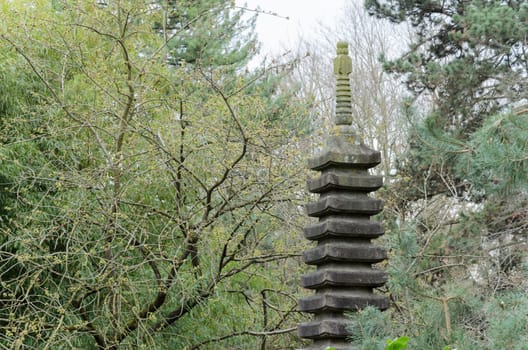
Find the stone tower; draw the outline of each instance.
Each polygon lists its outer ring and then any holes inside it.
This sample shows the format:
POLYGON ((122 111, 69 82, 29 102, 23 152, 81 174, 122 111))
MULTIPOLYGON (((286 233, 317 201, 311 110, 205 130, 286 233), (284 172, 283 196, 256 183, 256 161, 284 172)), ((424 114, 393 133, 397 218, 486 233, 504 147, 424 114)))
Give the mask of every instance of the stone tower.
POLYGON ((383 209, 382 200, 370 198, 367 193, 375 191, 382 186, 382 177, 370 175, 368 169, 380 164, 380 153, 369 148, 362 143, 352 127, 352 109, 349 76, 352 66, 347 43, 339 42, 337 46, 337 56, 334 61, 334 71, 337 80, 336 89, 336 124, 328 136, 324 148, 320 154, 309 160, 310 169, 320 172, 320 177, 308 181, 309 192, 320 194, 318 201, 307 204, 306 209, 309 216, 318 218, 318 223, 304 228, 304 234, 307 239, 317 242, 316 247, 305 252, 303 256, 305 263, 316 267, 315 271, 301 276, 302 287, 316 291, 312 295, 302 298, 299 302, 299 311, 313 314, 313 320, 299 325, 298 329, 300 337, 314 340, 313 344, 305 350, 323 350, 330 347, 340 350, 350 349, 350 343, 346 340, 352 335, 347 328, 349 322, 343 314, 347 311, 355 311, 371 305, 383 310, 389 307, 388 297, 374 293, 372 289, 382 286, 386 281, 386 274, 382 271, 372 268, 372 264, 383 261, 387 256, 384 248, 374 245, 371 240, 382 235, 384 230, 381 224, 370 220, 370 216, 377 214, 383 209))

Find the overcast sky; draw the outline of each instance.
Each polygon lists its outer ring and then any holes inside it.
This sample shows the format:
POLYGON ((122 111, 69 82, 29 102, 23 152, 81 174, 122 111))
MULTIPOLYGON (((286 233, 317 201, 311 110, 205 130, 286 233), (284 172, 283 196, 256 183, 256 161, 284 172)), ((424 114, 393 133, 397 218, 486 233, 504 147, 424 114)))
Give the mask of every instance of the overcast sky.
POLYGON ((257 22, 256 29, 259 39, 262 43, 261 52, 261 56, 277 54, 282 52, 284 48, 295 48, 296 40, 300 36, 310 37, 320 24, 331 24, 338 16, 346 0, 236 0, 236 6, 242 6, 247 5, 248 8, 253 9, 259 8, 263 11, 277 13, 278 16, 263 14, 259 14, 257 22))

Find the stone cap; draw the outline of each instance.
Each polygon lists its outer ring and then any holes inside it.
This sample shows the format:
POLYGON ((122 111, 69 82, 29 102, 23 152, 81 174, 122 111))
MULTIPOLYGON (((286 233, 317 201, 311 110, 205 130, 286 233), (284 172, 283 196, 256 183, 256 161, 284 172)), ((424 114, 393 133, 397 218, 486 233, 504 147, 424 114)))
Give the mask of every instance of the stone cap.
POLYGON ((378 222, 362 219, 334 217, 336 218, 328 218, 325 220, 315 224, 305 227, 304 232, 305 237, 310 240, 319 240, 329 238, 352 238, 367 239, 376 238, 384 234, 384 227, 378 222))
POLYGON ((361 198, 340 193, 328 194, 321 198, 316 202, 307 203, 306 208, 307 214, 312 217, 319 217, 334 214, 352 214, 373 215, 377 214, 383 210, 383 201, 381 200, 367 197, 361 198))
POLYGON ((371 192, 380 188, 383 184, 383 178, 380 176, 375 176, 367 174, 365 175, 346 175, 338 174, 332 171, 326 173, 315 179, 310 179, 307 183, 309 191, 313 193, 319 193, 335 189, 366 192, 371 192))
POLYGON ((344 265, 346 266, 323 267, 313 272, 306 274, 301 277, 301 283, 304 288, 311 289, 317 289, 337 286, 340 287, 370 287, 374 288, 383 286, 387 281, 387 275, 384 271, 373 269, 369 267, 354 267, 344 265))
POLYGON ((351 334, 347 329, 350 321, 344 317, 339 317, 335 316, 335 317, 329 319, 312 321, 312 322, 301 323, 298 327, 299 336, 303 338, 314 339, 337 338, 348 338, 351 334))
POLYGON ((298 307, 299 311, 312 313, 333 312, 356 311, 364 308, 368 306, 373 306, 381 310, 385 310, 389 308, 390 304, 389 298, 383 295, 375 294, 371 292, 356 290, 358 291, 340 290, 328 290, 323 293, 319 293, 300 299, 298 307))
POLYGON ((377 165, 381 162, 381 156, 380 152, 372 149, 360 142, 355 132, 351 126, 337 125, 331 131, 321 152, 308 160, 309 168, 313 170, 322 170, 332 166, 337 166, 349 168, 366 169, 371 168, 377 165))
POLYGON ((328 243, 326 242, 304 252, 303 257, 304 262, 309 265, 318 265, 334 262, 376 263, 381 262, 387 258, 386 248, 370 244, 362 244, 347 242, 336 242, 328 243))

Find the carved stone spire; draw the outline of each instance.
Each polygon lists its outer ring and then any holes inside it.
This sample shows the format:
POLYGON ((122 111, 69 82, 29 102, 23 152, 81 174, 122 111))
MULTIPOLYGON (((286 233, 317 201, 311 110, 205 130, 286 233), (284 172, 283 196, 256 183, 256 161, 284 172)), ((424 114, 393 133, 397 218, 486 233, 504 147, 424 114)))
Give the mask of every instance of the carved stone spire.
POLYGON ((351 125, 352 121, 352 110, 351 105, 352 101, 351 96, 351 92, 349 80, 349 76, 352 71, 352 63, 351 59, 348 55, 348 44, 345 42, 337 42, 337 56, 334 60, 334 73, 336 77, 336 125, 351 125))
POLYGON ((351 95, 348 75, 351 71, 351 60, 348 56, 347 44, 340 42, 337 46, 337 57, 334 62, 334 70, 337 79, 336 98, 336 125, 328 137, 321 153, 309 160, 309 167, 313 170, 322 172, 319 177, 308 181, 309 192, 320 194, 319 201, 305 205, 309 216, 318 218, 318 222, 303 229, 306 238, 317 243, 316 247, 305 252, 303 256, 305 263, 316 267, 315 271, 302 276, 302 286, 316 292, 312 295, 302 298, 299 302, 299 310, 313 314, 313 321, 300 324, 298 328, 300 337, 313 340, 313 344, 305 350, 323 350, 327 347, 343 350, 351 348, 346 339, 352 335, 347 328, 348 322, 343 312, 358 310, 370 305, 383 310, 390 306, 387 296, 376 294, 372 291, 386 282, 385 272, 372 268, 372 264, 386 260, 386 252, 384 248, 372 244, 371 240, 380 236, 385 232, 379 222, 371 221, 369 217, 382 211, 383 205, 382 200, 370 198, 368 193, 376 190, 382 186, 382 177, 370 175, 368 169, 380 164, 380 153, 369 148, 360 142, 351 125, 352 120, 351 95))

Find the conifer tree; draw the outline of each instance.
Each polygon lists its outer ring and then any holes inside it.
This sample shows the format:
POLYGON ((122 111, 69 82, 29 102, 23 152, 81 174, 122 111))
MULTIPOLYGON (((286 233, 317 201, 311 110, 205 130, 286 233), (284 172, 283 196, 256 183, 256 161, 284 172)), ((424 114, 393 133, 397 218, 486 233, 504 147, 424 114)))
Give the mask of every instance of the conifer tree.
POLYGON ((416 36, 407 53, 397 60, 385 62, 387 70, 404 75, 409 89, 417 94, 428 93, 432 96, 436 113, 435 126, 447 131, 459 139, 467 139, 472 132, 481 126, 486 116, 494 114, 503 109, 521 103, 526 97, 526 77, 528 59, 526 55, 528 26, 528 4, 524 1, 443 1, 437 0, 419 1, 394 0, 390 1, 366 0, 366 6, 371 13, 395 22, 408 21, 416 30, 416 36))
POLYGON ((158 5, 162 13, 161 20, 154 24, 155 29, 163 36, 167 43, 169 63, 174 65, 184 63, 201 65, 206 67, 211 66, 235 66, 240 68, 246 64, 251 57, 256 53, 257 43, 254 31, 255 18, 243 19, 244 11, 236 10, 232 1, 228 0, 186 0, 182 1, 164 0, 158 0, 158 5))
MULTIPOLYGON (((491 132, 489 125, 496 125, 488 119, 503 113, 515 113, 517 119, 524 118, 527 93, 525 78, 528 73, 527 41, 528 27, 528 5, 522 1, 388 1, 367 0, 366 6, 370 13, 397 23, 407 21, 416 29, 416 35, 407 52, 399 58, 391 61, 384 60, 386 70, 404 77, 408 87, 416 96, 428 96, 432 102, 432 109, 425 120, 410 138, 410 151, 400 166, 410 180, 407 193, 413 198, 419 198, 424 192, 411 184, 419 181, 415 174, 427 174, 430 187, 427 195, 450 191, 458 195, 470 189, 482 194, 482 187, 472 183, 463 169, 467 169, 468 159, 484 154, 474 149, 476 138, 482 137, 484 131, 476 132, 482 128, 491 132), (446 187, 447 178, 451 184, 446 187)), ((511 167, 512 172, 508 176, 518 179, 522 177, 521 167, 511 167)), ((496 177, 494 181, 514 183, 508 180, 496 177)), ((518 153, 524 150, 522 145, 517 144, 518 153)), ((524 159, 511 154, 511 159, 524 159)), ((501 164, 497 158, 494 164, 501 164)))
MULTIPOLYGON (((416 125, 409 139, 409 149, 400 158, 398 179, 387 189, 388 205, 401 215, 396 218, 386 217, 388 245, 392 247, 393 255, 388 268, 392 275, 389 287, 394 303, 393 322, 382 321, 379 333, 393 337, 404 334, 410 336, 410 348, 442 349, 446 346, 459 349, 523 348, 526 338, 526 317, 517 311, 526 309, 526 279, 528 272, 526 256, 528 177, 528 117, 526 105, 528 6, 525 1, 448 1, 366 0, 366 7, 373 15, 398 23, 405 21, 415 27, 416 33, 406 53, 397 59, 384 61, 385 70, 403 77, 409 89, 417 97, 425 96, 431 99, 430 110, 424 111, 425 119, 416 125), (511 314, 511 322, 505 322, 504 314, 511 314)), ((358 319, 355 324, 361 329, 373 329, 368 320, 358 319)), ((367 338, 357 341, 368 349, 367 338)))

